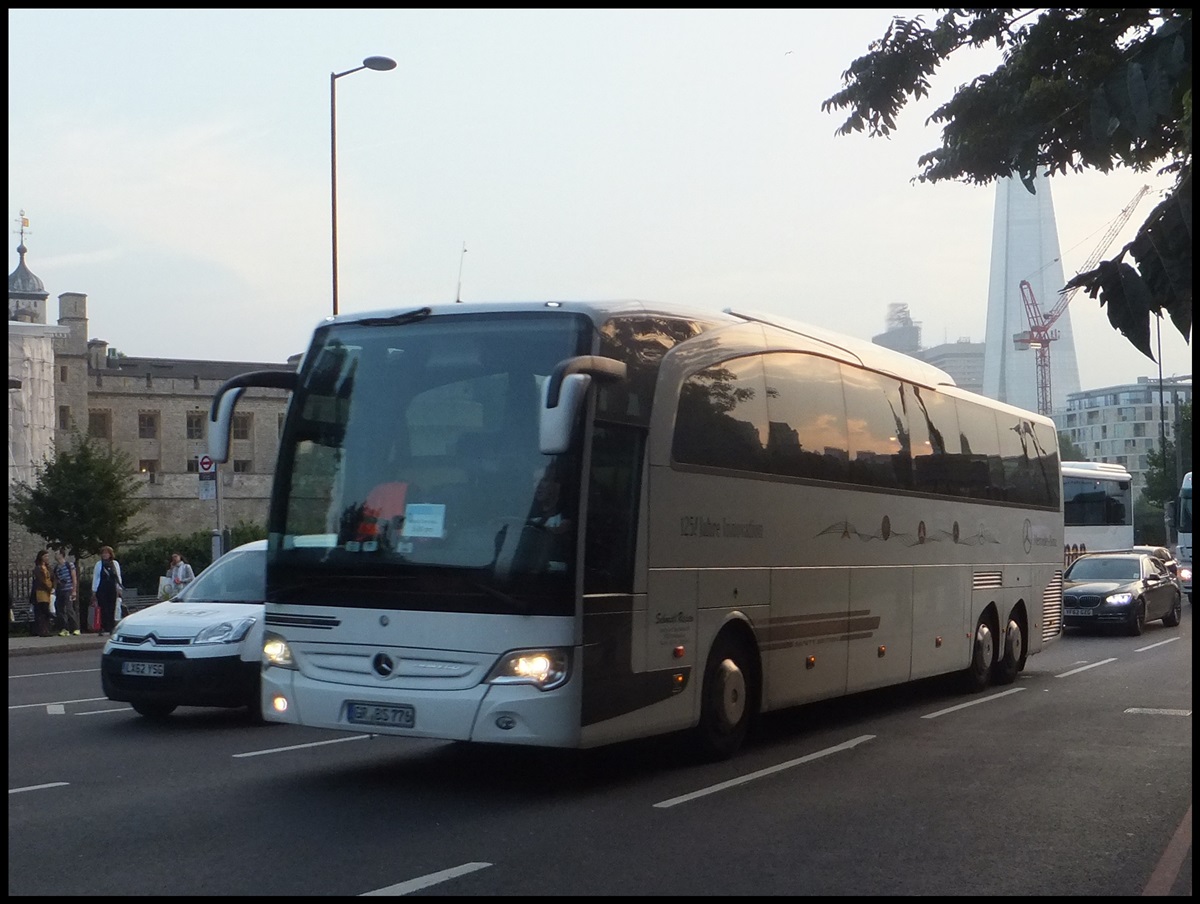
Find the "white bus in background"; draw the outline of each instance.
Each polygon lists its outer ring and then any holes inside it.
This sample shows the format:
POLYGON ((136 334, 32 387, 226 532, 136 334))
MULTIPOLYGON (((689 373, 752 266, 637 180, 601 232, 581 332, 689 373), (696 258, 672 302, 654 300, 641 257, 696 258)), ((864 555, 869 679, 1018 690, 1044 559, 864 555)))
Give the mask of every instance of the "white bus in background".
POLYGON ((1064 525, 1064 564, 1068 565, 1082 553, 1131 549, 1134 543, 1132 476, 1124 466, 1108 463, 1062 461, 1064 525))
POLYGON ((1193 526, 1192 489, 1192 471, 1184 476, 1176 508, 1177 540, 1176 558, 1179 564, 1179 574, 1183 589, 1190 603, 1192 599, 1193 526))
POLYGON ((1013 682, 1027 659, 1061 634, 1063 516, 1056 430, 1050 419, 960 390, 942 370, 876 345, 775 318, 624 302, 552 302, 448 305, 337 316, 319 326, 296 374, 245 374, 227 382, 212 401, 211 455, 225 461, 234 406, 243 387, 264 385, 291 388, 268 519, 267 603, 262 684, 266 719, 321 728, 407 737, 580 748, 687 729, 708 756, 732 756, 757 713, 946 673, 959 673, 970 689, 1013 682))

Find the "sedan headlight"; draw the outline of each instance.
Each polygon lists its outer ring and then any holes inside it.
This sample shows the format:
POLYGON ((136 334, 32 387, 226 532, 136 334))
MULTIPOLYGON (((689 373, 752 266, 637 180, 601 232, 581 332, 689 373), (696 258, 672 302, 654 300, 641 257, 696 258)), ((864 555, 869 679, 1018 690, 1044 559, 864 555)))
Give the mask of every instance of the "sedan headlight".
POLYGON ((517 650, 503 655, 487 676, 486 682, 492 684, 530 684, 544 691, 555 689, 565 684, 569 678, 570 662, 570 653, 568 649, 517 650))
POLYGON ((206 627, 198 633, 193 643, 197 645, 204 644, 229 644, 241 642, 256 622, 256 618, 251 616, 235 621, 228 621, 206 627))
POLYGON ((289 646, 286 640, 281 636, 272 632, 265 632, 263 642, 262 661, 265 666, 272 666, 295 670, 297 667, 289 646))
POLYGON ((1133 594, 1129 592, 1113 593, 1106 597, 1104 602, 1114 605, 1127 605, 1131 603, 1133 598, 1133 594))

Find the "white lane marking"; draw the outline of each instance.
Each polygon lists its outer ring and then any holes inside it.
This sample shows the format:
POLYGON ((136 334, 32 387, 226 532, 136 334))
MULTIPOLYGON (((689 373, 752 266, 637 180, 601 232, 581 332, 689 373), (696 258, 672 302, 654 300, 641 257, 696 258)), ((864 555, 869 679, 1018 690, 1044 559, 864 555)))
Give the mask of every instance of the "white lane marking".
POLYGON ((132 707, 128 706, 124 706, 117 708, 92 711, 79 712, 72 714, 78 716, 83 716, 128 712, 132 710, 132 707))
POLYGON ((70 783, 62 782, 49 783, 12 789, 9 789, 9 794, 59 787, 67 786, 70 783))
POLYGON ((65 714, 65 706, 62 704, 47 704, 46 710, 48 715, 61 715, 65 714))
POLYGON ((808 762, 839 752, 845 751, 874 738, 874 735, 864 735, 841 744, 752 773, 683 795, 653 804, 654 808, 667 808, 753 781, 808 762))
POLYGON ((1132 707, 1124 710, 1124 714, 1143 714, 1158 715, 1181 716, 1190 716, 1193 712, 1189 710, 1132 707))
POLYGON ((322 746, 326 745, 371 738, 370 734, 359 735, 339 738, 323 741, 248 752, 231 755, 235 758, 244 758, 277 753, 322 746))
POLYGON ((1060 678, 1071 676, 1112 662, 1117 661, 1116 656, 1103 660, 1058 674, 1053 677, 1060 678))
POLYGON ((989 696, 976 699, 941 710, 921 716, 924 719, 932 719, 976 705, 996 700, 1009 695, 1027 690, 1027 688, 1019 687, 1015 687, 1008 690, 995 694, 989 696))
POLYGON ((106 697, 98 697, 96 698, 86 698, 61 701, 57 701, 53 703, 39 703, 16 705, 12 705, 8 707, 9 711, 23 709, 46 707, 58 705, 104 701, 109 699, 106 697))
POLYGON ((1178 641, 1180 638, 1177 636, 1154 643, 1147 646, 1135 649, 1135 652, 1141 652, 1153 649, 1160 646, 1178 641))
POLYGON ((408 881, 365 893, 358 896, 392 896, 405 895, 460 876, 492 866, 489 862, 470 862, 408 881))
POLYGON ((7 676, 11 679, 20 678, 30 678, 45 677, 63 675, 84 674, 98 672, 101 670, 100 669, 87 669, 71 670, 42 673, 35 673, 19 675, 13 675, 7 676))

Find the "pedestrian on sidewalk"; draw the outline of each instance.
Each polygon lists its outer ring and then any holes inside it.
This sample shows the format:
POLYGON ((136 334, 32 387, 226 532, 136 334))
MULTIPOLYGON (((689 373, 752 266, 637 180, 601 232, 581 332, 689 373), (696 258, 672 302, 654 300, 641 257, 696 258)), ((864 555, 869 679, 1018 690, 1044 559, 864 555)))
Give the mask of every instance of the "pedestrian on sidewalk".
POLYGON ((36 555, 32 576, 34 611, 34 624, 35 634, 40 637, 51 637, 51 626, 50 605, 54 584, 53 577, 49 563, 49 552, 43 548, 36 555))
POLYGON ((55 581, 56 625, 60 636, 80 635, 80 625, 78 605, 78 582, 75 564, 69 560, 66 548, 59 548, 56 553, 55 581))
POLYGON ((116 608, 120 603, 123 593, 123 584, 119 563, 115 558, 112 546, 103 546, 100 551, 100 559, 95 565, 92 583, 92 602, 98 604, 101 616, 100 635, 111 634, 116 622, 116 608))
POLYGON ((171 554, 168 576, 171 580, 171 590, 172 596, 177 595, 196 577, 192 568, 178 551, 171 554))

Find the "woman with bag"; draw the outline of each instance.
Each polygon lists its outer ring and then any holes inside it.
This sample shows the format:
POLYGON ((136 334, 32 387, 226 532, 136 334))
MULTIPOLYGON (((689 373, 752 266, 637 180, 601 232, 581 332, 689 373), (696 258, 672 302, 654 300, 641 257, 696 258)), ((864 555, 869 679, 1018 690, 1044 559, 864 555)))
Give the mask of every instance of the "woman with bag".
POLYGON ((119 563, 115 560, 112 546, 103 546, 100 551, 100 559, 95 565, 92 583, 92 603, 98 605, 100 614, 100 634, 111 634, 117 620, 117 610, 123 594, 123 586, 119 563))
POLYGON ((35 634, 40 637, 47 637, 51 635, 50 628, 50 605, 54 582, 48 559, 48 551, 43 549, 36 554, 32 577, 32 597, 34 604, 34 622, 35 634))

